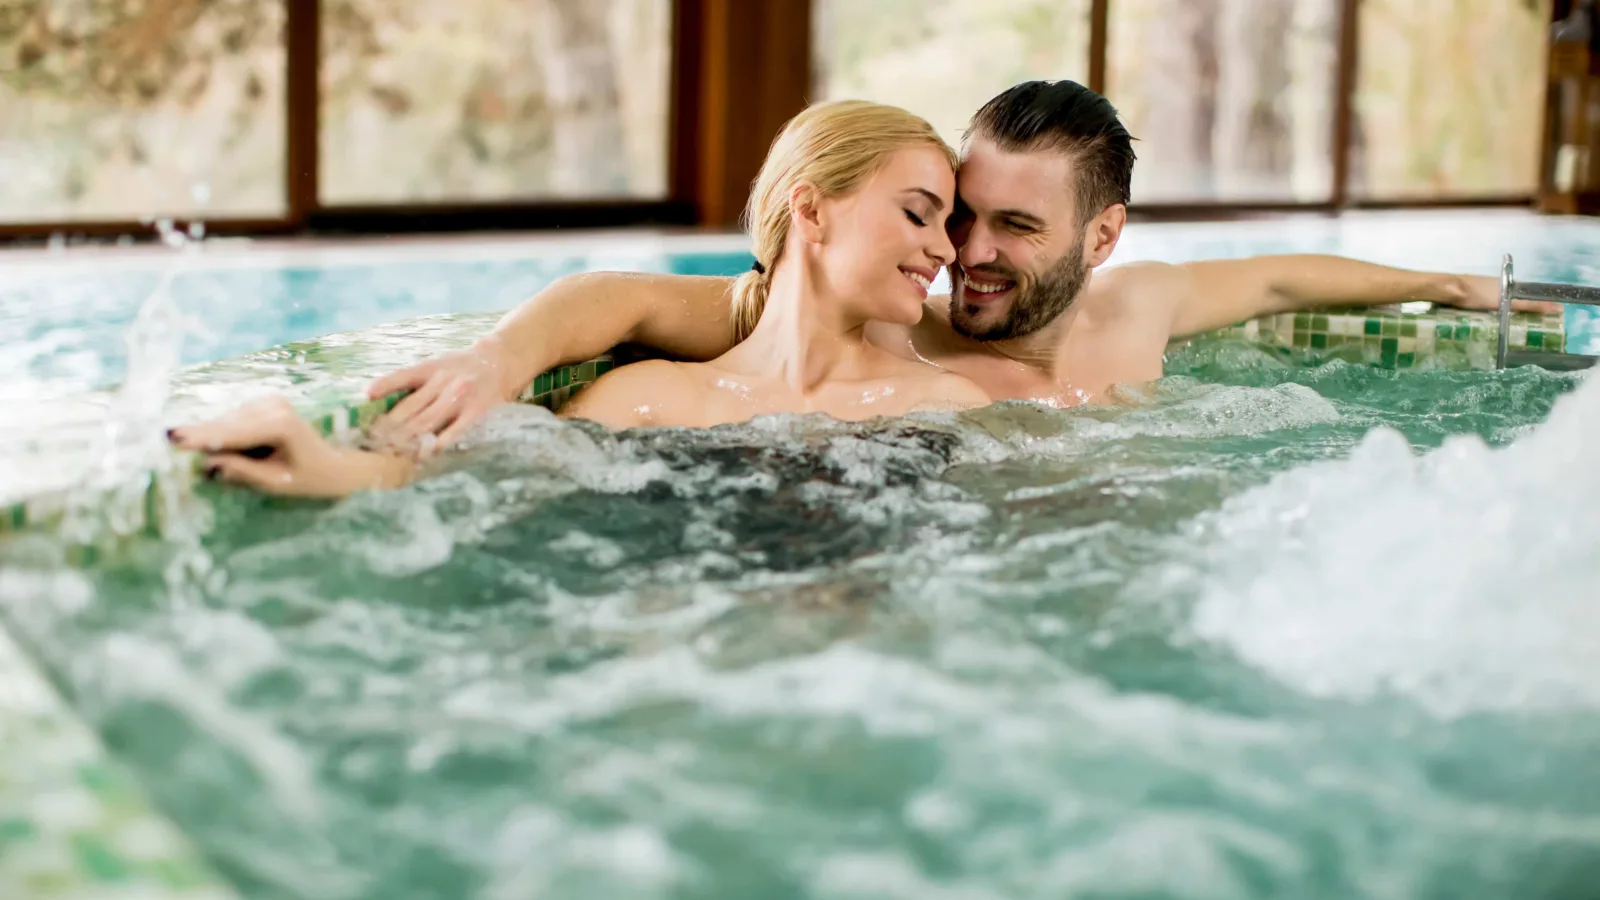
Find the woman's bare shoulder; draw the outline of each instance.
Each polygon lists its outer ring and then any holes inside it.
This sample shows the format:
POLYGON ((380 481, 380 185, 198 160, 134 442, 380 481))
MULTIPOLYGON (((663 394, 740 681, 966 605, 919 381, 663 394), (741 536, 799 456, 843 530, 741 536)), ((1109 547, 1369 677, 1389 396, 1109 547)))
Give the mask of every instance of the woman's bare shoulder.
POLYGON ((697 408, 694 398, 698 392, 697 381, 692 371, 697 365, 663 360, 646 360, 613 369, 576 394, 561 407, 559 415, 564 418, 588 419, 615 428, 692 424, 684 420, 697 408))
POLYGON ((987 392, 966 377, 928 363, 896 357, 897 379, 909 389, 913 409, 962 409, 989 405, 992 401, 987 392))
POLYGON ((939 409, 965 409, 986 406, 993 402, 989 394, 974 382, 964 376, 939 369, 928 381, 923 397, 915 408, 920 410, 939 409))

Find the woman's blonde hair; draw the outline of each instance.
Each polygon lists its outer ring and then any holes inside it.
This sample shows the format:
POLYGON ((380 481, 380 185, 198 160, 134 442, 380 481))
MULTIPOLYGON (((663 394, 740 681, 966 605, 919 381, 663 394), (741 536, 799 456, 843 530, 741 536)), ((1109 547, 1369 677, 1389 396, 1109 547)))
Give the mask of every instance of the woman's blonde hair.
POLYGON ((896 151, 911 146, 931 146, 945 153, 953 170, 957 164, 956 154, 927 121, 901 108, 857 100, 816 103, 791 119, 777 136, 754 183, 744 215, 744 223, 753 240, 756 268, 738 277, 733 287, 732 314, 736 341, 742 341, 756 328, 766 304, 772 276, 781 258, 790 229, 792 189, 798 184, 810 184, 822 198, 845 195, 872 177, 896 151))

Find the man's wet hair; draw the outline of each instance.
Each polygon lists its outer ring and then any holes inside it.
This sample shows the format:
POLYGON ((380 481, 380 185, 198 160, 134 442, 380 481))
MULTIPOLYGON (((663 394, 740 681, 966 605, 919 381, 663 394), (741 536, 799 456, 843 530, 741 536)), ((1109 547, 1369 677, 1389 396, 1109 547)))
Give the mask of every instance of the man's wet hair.
POLYGON ((1117 111, 1105 97, 1074 81, 1055 81, 1031 81, 1014 86, 987 102, 972 118, 964 139, 969 143, 975 136, 990 140, 1007 152, 1054 150, 1069 154, 1075 162, 1077 215, 1083 224, 1113 204, 1129 202, 1134 158, 1132 138, 1118 118, 1117 111))

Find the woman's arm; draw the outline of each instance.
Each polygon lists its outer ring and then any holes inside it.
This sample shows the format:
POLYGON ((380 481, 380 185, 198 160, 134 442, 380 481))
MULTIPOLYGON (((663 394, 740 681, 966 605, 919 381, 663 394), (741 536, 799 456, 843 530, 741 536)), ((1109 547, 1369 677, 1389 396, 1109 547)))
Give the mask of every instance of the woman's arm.
POLYGON ((284 398, 271 398, 247 404, 226 417, 169 431, 169 438, 176 447, 205 454, 206 478, 247 486, 269 494, 306 497, 341 497, 362 490, 392 489, 406 484, 414 476, 414 461, 402 454, 366 451, 332 444, 304 421, 284 398))
POLYGON ((700 360, 715 358, 733 347, 730 298, 731 278, 634 273, 600 272, 562 277, 506 315, 491 332, 467 350, 446 354, 380 378, 369 389, 373 398, 408 389, 413 392, 381 421, 381 432, 403 443, 426 434, 439 434, 441 446, 450 444, 485 417, 494 406, 511 400, 536 376, 556 366, 588 360, 624 342, 643 345, 677 358, 700 360))

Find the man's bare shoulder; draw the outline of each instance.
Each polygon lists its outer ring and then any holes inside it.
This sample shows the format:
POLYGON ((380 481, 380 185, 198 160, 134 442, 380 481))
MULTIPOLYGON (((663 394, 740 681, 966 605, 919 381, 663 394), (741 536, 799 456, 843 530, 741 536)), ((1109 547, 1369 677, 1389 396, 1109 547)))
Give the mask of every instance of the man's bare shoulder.
POLYGON ((1083 298, 1083 319, 1086 323, 1103 326, 1122 321, 1170 318, 1171 312, 1191 283, 1192 275, 1181 266, 1163 262, 1141 261, 1121 264, 1096 272, 1083 298))

